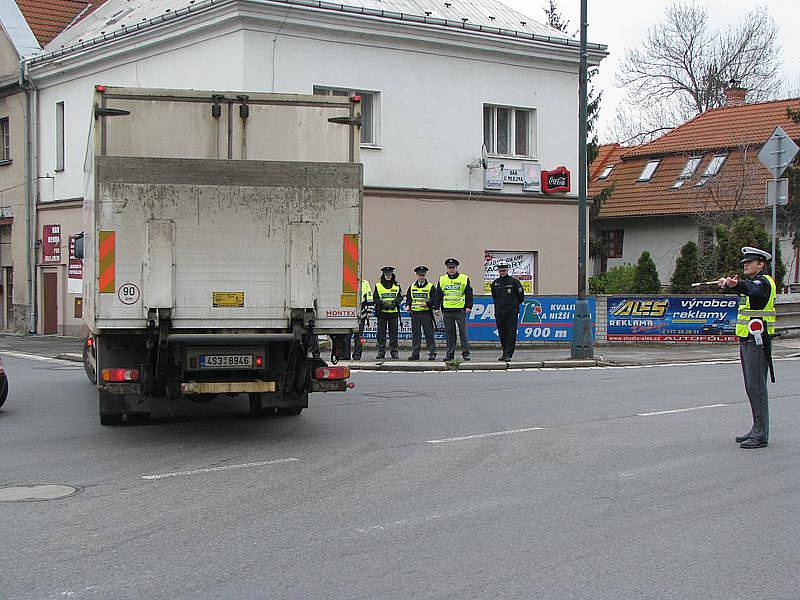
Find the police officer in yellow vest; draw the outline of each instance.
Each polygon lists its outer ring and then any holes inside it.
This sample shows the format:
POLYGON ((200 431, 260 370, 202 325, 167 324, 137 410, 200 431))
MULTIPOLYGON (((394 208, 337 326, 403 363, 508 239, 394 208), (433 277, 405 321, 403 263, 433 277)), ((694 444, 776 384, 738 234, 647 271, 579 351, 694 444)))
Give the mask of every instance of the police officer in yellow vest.
POLYGON ((448 272, 440 277, 437 292, 439 305, 443 313, 447 340, 447 353, 444 362, 453 361, 456 347, 456 326, 461 340, 463 360, 470 361, 470 349, 466 324, 466 319, 473 306, 473 292, 468 275, 458 273, 459 260, 453 258, 449 258, 444 262, 448 272))
POLYGON ((363 348, 362 343, 363 333, 373 307, 373 296, 371 284, 366 280, 361 281, 360 303, 359 324, 359 328, 358 332, 354 334, 354 341, 353 346, 354 350, 352 356, 353 360, 360 360, 362 355, 363 348))
POLYGON ((420 355, 422 332, 424 332, 428 355, 428 360, 436 360, 436 350, 434 333, 435 329, 434 321, 432 312, 436 305, 436 299, 435 286, 425 278, 429 269, 425 266, 419 266, 414 269, 418 280, 409 286, 406 297, 406 305, 409 309, 411 318, 412 338, 412 353, 407 360, 419 360, 420 355))
POLYGON ((718 282, 719 287, 726 291, 740 294, 740 302, 737 319, 736 332, 740 343, 739 348, 746 392, 751 406, 753 422, 751 430, 747 434, 734 438, 741 448, 750 449, 766 447, 768 443, 769 425, 767 382, 767 373, 772 370, 770 337, 775 333, 775 311, 776 285, 774 280, 763 272, 767 263, 772 258, 770 254, 757 248, 743 246, 741 250, 743 254, 743 270, 749 280, 739 280, 738 276, 721 278, 718 282))
POLYGON ((388 327, 389 343, 391 357, 395 359, 399 358, 398 344, 399 308, 402 301, 402 291, 394 273, 394 267, 386 266, 382 269, 382 276, 374 288, 373 297, 375 306, 377 326, 377 351, 376 359, 385 359, 386 339, 386 331, 388 327))

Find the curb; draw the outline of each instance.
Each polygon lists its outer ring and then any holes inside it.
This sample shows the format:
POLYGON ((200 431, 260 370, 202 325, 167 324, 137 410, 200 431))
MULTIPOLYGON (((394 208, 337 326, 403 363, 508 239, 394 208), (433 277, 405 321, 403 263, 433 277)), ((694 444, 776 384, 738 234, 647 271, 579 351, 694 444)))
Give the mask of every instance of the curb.
POLYGON ((56 355, 56 358, 69 361, 76 362, 83 362, 83 358, 81 354, 71 353, 64 353, 56 355))
POLYGON ((590 360, 564 360, 542 361, 519 361, 507 363, 495 362, 469 362, 450 363, 427 361, 414 362, 404 361, 366 362, 340 361, 340 365, 347 366, 353 371, 412 372, 426 372, 485 371, 500 371, 524 369, 537 369, 544 368, 559 369, 618 366, 614 363, 597 359, 590 360))

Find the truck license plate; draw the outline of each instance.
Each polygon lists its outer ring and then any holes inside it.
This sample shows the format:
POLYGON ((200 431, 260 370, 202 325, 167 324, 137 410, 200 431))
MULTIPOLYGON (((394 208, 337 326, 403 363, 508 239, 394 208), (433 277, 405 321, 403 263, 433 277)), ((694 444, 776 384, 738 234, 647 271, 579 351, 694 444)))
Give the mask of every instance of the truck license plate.
POLYGON ((253 355, 199 355, 199 365, 201 369, 237 368, 244 369, 253 368, 253 355))

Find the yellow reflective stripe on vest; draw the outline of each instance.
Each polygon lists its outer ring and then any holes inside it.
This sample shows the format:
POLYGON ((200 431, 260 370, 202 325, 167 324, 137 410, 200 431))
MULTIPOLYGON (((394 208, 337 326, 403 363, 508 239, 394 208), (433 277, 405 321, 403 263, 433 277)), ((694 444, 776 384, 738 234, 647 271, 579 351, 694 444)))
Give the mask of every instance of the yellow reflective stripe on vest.
POLYGON ((767 303, 763 309, 758 310, 754 309, 750 309, 750 300, 748 296, 741 297, 736 322, 736 335, 741 338, 747 338, 749 334, 748 324, 753 319, 763 319, 768 334, 774 334, 775 330, 776 314, 774 303, 775 303, 777 289, 774 281, 770 275, 764 275, 770 286, 770 295, 767 303))
POLYGON ((412 304, 410 310, 415 311, 425 311, 430 309, 426 302, 431 299, 431 295, 433 287, 433 283, 427 282, 425 286, 420 287, 415 284, 410 285, 410 293, 412 304))
MULTIPOLYGON (((388 290, 380 284, 377 287, 381 301, 388 303, 396 300, 400 292, 400 286, 396 283, 388 290)), ((381 307, 381 312, 386 313, 396 313, 400 311, 397 307, 390 308, 381 307)))
POLYGON ((466 304, 465 290, 467 286, 468 278, 465 274, 460 273, 457 277, 452 279, 446 274, 441 276, 439 282, 439 286, 443 296, 442 304, 442 308, 454 309, 455 308, 464 308, 466 304))

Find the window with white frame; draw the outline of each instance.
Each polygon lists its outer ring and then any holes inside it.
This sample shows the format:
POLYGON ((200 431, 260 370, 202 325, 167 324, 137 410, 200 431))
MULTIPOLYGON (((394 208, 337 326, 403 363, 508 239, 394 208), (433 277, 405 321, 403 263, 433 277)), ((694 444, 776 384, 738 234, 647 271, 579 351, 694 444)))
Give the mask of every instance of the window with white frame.
POLYGON ((615 165, 611 164, 613 165, 607 165, 601 173, 597 178, 597 180, 602 180, 608 178, 614 168, 615 165))
POLYGON ((671 189, 677 189, 683 186, 685 182, 693 177, 703 157, 690 157, 679 176, 673 184, 671 189))
POLYGON ((717 153, 711 160, 702 174, 696 186, 703 186, 710 179, 718 174, 727 158, 727 153, 717 153))
POLYGON ((535 141, 536 123, 536 110, 492 105, 484 105, 483 112, 483 121, 484 143, 488 154, 500 156, 536 157, 535 141))
POLYGON ((64 102, 56 102, 55 127, 56 138, 55 157, 55 171, 63 171, 65 167, 65 109, 64 102))
POLYGON ((640 175, 637 180, 639 182, 645 182, 651 180, 656 170, 660 163, 660 159, 653 159, 648 161, 640 175))
POLYGON ((0 150, 2 153, 0 156, 0 162, 4 163, 11 162, 10 145, 10 134, 9 117, 0 119, 0 135, 2 135, 2 147, 0 150))
POLYGON ((313 95, 348 97, 356 95, 360 96, 361 100, 362 121, 361 132, 361 145, 370 146, 375 146, 379 145, 378 133, 379 99, 380 94, 377 92, 366 91, 349 88, 338 88, 314 85, 313 88, 313 95))

